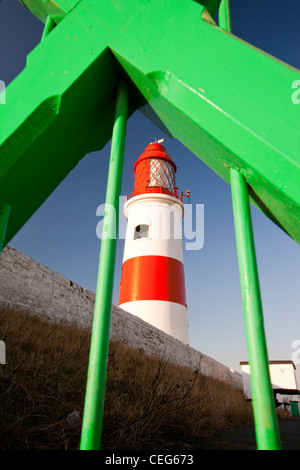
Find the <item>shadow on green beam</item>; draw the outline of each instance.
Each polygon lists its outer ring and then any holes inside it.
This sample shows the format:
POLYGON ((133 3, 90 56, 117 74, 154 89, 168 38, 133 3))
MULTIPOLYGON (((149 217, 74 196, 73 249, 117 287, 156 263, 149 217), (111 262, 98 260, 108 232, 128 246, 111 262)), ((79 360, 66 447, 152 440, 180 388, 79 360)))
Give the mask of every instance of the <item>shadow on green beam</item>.
MULTIPOLYGON (((8 244, 13 237, 84 156, 91 152, 102 149, 111 138, 114 115, 114 108, 112 104, 112 98, 116 92, 117 81, 121 74, 117 64, 108 49, 100 61, 96 62, 87 70, 83 74, 63 96, 53 96, 42 103, 26 121, 1 147, 2 163, 1 167, 5 166, 5 177, 0 188, 0 201, 8 201, 13 209, 7 230, 4 245, 8 244), (99 86, 99 77, 103 76, 103 67, 107 72, 106 86, 99 86), (98 93, 93 92, 97 89, 98 93)), ((129 113, 133 112, 132 105, 129 113)))

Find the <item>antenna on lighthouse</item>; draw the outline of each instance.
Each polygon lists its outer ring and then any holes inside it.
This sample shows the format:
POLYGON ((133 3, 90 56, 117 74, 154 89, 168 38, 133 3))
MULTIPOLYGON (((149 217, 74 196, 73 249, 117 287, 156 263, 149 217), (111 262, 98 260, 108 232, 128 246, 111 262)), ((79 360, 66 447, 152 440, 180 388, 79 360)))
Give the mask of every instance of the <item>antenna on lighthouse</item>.
POLYGON ((156 143, 160 144, 164 142, 164 138, 160 139, 157 141, 156 137, 154 142, 150 142, 150 144, 156 143))

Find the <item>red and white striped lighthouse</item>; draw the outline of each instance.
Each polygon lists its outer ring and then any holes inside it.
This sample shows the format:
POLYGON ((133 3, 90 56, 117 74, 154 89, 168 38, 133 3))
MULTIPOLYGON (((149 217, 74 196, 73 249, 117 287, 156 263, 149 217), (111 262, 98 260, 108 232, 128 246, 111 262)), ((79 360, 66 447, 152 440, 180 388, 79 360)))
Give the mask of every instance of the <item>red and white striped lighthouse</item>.
POLYGON ((175 179, 176 166, 162 144, 154 142, 147 146, 134 165, 135 179, 134 190, 124 206, 124 211, 128 220, 125 243, 119 299, 119 307, 139 317, 170 335, 188 344, 188 327, 182 240, 182 219, 184 212, 184 205, 178 197, 175 179))

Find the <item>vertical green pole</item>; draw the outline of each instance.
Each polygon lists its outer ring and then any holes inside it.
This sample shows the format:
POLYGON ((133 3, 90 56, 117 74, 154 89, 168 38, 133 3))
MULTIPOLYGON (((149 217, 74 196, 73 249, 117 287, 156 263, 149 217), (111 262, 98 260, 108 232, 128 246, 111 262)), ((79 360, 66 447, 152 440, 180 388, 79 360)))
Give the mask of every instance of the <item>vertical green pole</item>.
POLYGON ((230 178, 237 250, 243 303, 247 346, 250 369, 250 377, 252 398, 257 446, 258 450, 277 450, 281 448, 274 400, 270 378, 269 365, 265 335, 259 282, 257 268, 249 200, 247 184, 239 170, 230 169, 230 178))
POLYGON ((8 223, 9 215, 10 215, 11 207, 9 204, 2 204, 0 207, 0 254, 3 248, 5 237, 8 223))
MULTIPOLYGON (((95 303, 90 352, 84 412, 83 418, 80 450, 99 450, 101 441, 105 388, 106 373, 109 338, 115 259, 117 236, 110 238, 104 236, 101 242, 101 247, 95 303)), ((122 173, 126 127, 128 112, 128 93, 125 83, 120 83, 118 91, 112 139, 106 197, 106 205, 115 207, 115 215, 111 210, 105 211, 103 230, 115 223, 118 227, 117 221, 112 220, 119 211, 119 198, 121 190, 122 173)))
POLYGON ((42 37, 41 40, 42 42, 45 38, 51 31, 55 26, 55 22, 53 20, 50 16, 47 16, 47 17, 43 31, 42 37))
POLYGON ((229 0, 222 0, 219 6, 218 18, 219 20, 219 27, 229 32, 231 32, 231 24, 230 5, 229 0))
MULTIPOLYGON (((250 380, 257 446, 258 450, 281 450, 278 425, 275 409, 274 399, 270 377, 267 349, 264 326, 259 282, 253 234, 248 190, 245 179, 238 170, 230 168, 230 178, 237 250, 243 304, 247 346, 250 369, 250 380)), ((231 33, 231 21, 229 0, 222 0, 219 7, 219 26, 225 30, 231 33)))

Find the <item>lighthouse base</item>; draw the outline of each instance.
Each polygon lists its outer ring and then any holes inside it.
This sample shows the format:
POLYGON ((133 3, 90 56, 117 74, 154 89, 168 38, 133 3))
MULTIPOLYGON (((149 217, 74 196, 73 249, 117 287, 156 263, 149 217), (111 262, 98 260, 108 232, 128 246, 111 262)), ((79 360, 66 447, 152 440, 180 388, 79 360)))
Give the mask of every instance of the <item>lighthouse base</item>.
POLYGON ((141 300, 137 301, 127 302, 119 305, 120 308, 138 317, 152 325, 186 344, 189 344, 187 314, 187 310, 185 306, 174 302, 150 300, 141 300))

